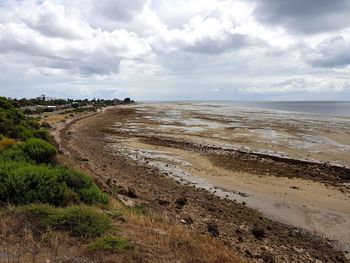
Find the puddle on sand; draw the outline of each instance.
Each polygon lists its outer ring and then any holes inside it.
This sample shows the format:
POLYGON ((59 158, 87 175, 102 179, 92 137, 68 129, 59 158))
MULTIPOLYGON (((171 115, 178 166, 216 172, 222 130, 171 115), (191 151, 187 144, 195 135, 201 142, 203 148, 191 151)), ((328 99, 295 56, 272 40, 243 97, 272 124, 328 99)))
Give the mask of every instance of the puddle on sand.
POLYGON ((350 119, 299 113, 241 109, 225 105, 198 104, 192 103, 154 103, 152 104, 141 104, 130 106, 139 114, 135 117, 117 122, 115 128, 120 131, 152 135, 167 135, 181 138, 192 139, 200 138, 202 140, 215 139, 217 143, 225 143, 233 145, 243 145, 254 151, 266 150, 272 152, 281 152, 293 158, 309 158, 323 162, 327 161, 341 165, 350 166, 350 119))
MULTIPOLYGON (((128 140, 121 143, 110 145, 111 150, 119 155, 124 156, 140 163, 154 167, 171 177, 175 180, 188 185, 192 185, 198 188, 204 189, 220 197, 242 203, 243 202, 249 207, 256 209, 261 212, 266 216, 277 221, 305 229, 315 234, 334 240, 334 245, 337 249, 344 250, 350 250, 350 214, 341 210, 335 211, 321 207, 305 200, 305 202, 295 202, 288 199, 287 196, 264 193, 255 191, 249 187, 249 183, 245 183, 245 188, 238 184, 237 185, 227 184, 227 176, 217 176, 217 170, 206 170, 207 176, 195 175, 196 168, 203 171, 203 167, 197 167, 198 163, 193 163, 189 160, 173 152, 181 150, 158 146, 153 146, 135 142, 135 140, 128 140)), ((348 209, 350 212, 350 203, 348 209)), ((201 159, 199 163, 203 163, 201 159)), ((193 156, 193 153, 188 153, 193 156)), ((332 208, 332 205, 327 206, 332 208)))

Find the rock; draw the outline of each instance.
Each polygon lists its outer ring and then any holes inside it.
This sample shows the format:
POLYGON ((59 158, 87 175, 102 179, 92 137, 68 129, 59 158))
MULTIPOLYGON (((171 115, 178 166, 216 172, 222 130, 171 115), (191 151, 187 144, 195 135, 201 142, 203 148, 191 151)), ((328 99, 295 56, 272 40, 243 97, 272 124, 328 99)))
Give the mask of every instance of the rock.
POLYGON ((137 195, 135 189, 131 188, 128 188, 128 192, 127 193, 128 195, 127 196, 131 198, 137 198, 137 195))
POLYGON ((336 262, 347 262, 347 261, 344 255, 337 255, 336 258, 336 262))
POLYGON ((170 202, 166 200, 160 199, 159 198, 158 202, 161 206, 162 205, 166 206, 170 204, 170 202))
POLYGON ((135 198, 133 199, 137 198, 136 192, 135 189, 131 188, 125 189, 124 187, 120 186, 118 192, 116 192, 120 195, 123 195, 131 198, 135 198))
POLYGON ((119 188, 117 192, 118 194, 122 195, 127 196, 128 192, 127 189, 126 189, 122 186, 117 187, 119 188))
POLYGON ((186 225, 194 224, 193 223, 193 219, 191 217, 187 217, 185 218, 180 220, 181 222, 182 223, 186 225))
POLYGON ((177 199, 176 199, 175 203, 176 203, 178 207, 182 207, 187 204, 187 199, 186 197, 182 197, 177 199))
POLYGON ((243 197, 248 197, 250 196, 246 193, 242 192, 238 192, 238 196, 239 195, 243 197))
POLYGON ((207 209, 208 211, 215 212, 216 210, 217 209, 213 206, 208 206, 207 209))
POLYGON ((219 231, 217 225, 214 223, 208 223, 207 225, 207 229, 210 234, 214 237, 218 237, 219 235, 219 231))
POLYGON ((239 236, 238 238, 238 242, 243 242, 244 240, 242 236, 239 236))
POLYGON ((118 182, 116 178, 110 178, 107 180, 107 184, 110 186, 115 186, 113 187, 117 186, 118 188, 121 187, 117 185, 118 182))
POLYGON ((274 257, 272 253, 267 251, 263 251, 261 254, 261 259, 262 257, 263 262, 270 263, 274 263, 275 261, 274 257))
POLYGON ((252 229, 251 231, 254 236, 258 239, 262 239, 262 238, 266 237, 266 232, 264 228, 261 224, 256 224, 252 229))
POLYGON ((247 248, 245 251, 246 256, 249 257, 253 257, 253 254, 251 252, 251 250, 250 252, 247 248))

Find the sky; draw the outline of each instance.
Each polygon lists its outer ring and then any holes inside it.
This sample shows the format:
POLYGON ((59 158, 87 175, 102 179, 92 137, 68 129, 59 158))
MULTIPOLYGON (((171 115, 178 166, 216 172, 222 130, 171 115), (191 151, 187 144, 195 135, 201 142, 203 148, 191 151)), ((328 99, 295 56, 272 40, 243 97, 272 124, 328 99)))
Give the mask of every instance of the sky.
POLYGON ((130 97, 136 100, 350 100, 350 0, 229 0, 51 0, 0 0, 0 96, 13 97, 35 97, 45 93, 48 97, 77 98, 119 98, 130 97))

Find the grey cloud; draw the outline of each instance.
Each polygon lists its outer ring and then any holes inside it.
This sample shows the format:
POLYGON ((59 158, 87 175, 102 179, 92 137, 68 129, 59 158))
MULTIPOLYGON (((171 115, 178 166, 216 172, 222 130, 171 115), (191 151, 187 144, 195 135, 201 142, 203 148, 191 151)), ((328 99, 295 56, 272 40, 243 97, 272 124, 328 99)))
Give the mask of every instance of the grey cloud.
POLYGON ((93 6, 92 4, 93 11, 97 13, 104 18, 109 19, 115 21, 125 21, 130 20, 136 15, 142 11, 144 6, 148 2, 145 0, 132 0, 134 1, 126 0, 100 0, 98 1, 93 1, 93 6))
POLYGON ((41 33, 46 36, 51 37, 63 38, 70 39, 77 39, 82 37, 81 33, 69 24, 60 24, 60 19, 56 14, 48 13, 44 13, 46 14, 41 14, 35 22, 27 19, 23 19, 27 26, 41 33))
POLYGON ((263 23, 266 23, 275 26, 282 26, 293 32, 306 34, 323 32, 350 27, 350 22, 349 18, 350 14, 350 1, 346 0, 284 0, 256 0, 255 16, 263 23))
POLYGON ((341 36, 336 36, 325 41, 320 44, 314 49, 305 51, 306 55, 305 53, 306 62, 316 67, 341 67, 345 66, 350 65, 350 42, 346 40, 341 36))
POLYGON ((56 52, 49 44, 38 40, 35 36, 19 39, 19 37, 8 32, 0 24, 0 53, 5 54, 22 54, 16 56, 31 62, 35 67, 55 69, 62 69, 74 75, 106 75, 118 72, 121 59, 121 55, 105 50, 106 47, 99 47, 95 50, 89 52, 71 47, 56 52))
POLYGON ((196 40, 194 44, 184 49, 197 53, 212 54, 217 54, 226 52, 232 50, 236 49, 240 49, 255 46, 263 46, 267 44, 263 41, 254 37, 242 34, 232 34, 226 31, 221 37, 215 38, 207 36, 196 40))
POLYGON ((0 53, 15 52, 30 54, 36 56, 50 56, 52 55, 49 49, 45 45, 40 45, 34 37, 29 38, 27 39, 21 38, 12 32, 10 28, 9 30, 6 24, 4 25, 0 25, 0 53))

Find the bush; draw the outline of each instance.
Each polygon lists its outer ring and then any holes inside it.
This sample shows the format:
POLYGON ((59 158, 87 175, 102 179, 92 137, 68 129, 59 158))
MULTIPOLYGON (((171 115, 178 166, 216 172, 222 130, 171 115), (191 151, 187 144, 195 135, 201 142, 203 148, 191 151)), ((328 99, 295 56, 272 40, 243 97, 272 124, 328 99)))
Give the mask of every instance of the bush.
POLYGON ((134 246, 126 239, 119 237, 110 236, 106 236, 106 237, 99 238, 99 239, 90 245, 88 247, 89 250, 94 251, 103 251, 112 253, 116 253, 120 252, 129 251, 134 249, 134 246))
POLYGON ((60 179, 56 169, 45 165, 35 165, 25 162, 0 162, 0 200, 16 204, 41 203, 48 203, 56 205, 66 205, 79 199, 75 193, 72 190, 68 188, 64 181, 58 180, 60 179))
POLYGON ((54 167, 42 164, 37 165, 23 161, 18 149, 9 149, 2 154, 0 161, 0 201, 9 202, 14 204, 47 203, 59 206, 65 206, 69 204, 83 202, 89 204, 105 204, 109 201, 106 194, 102 193, 88 176, 82 173, 63 167, 54 167), (14 162, 7 159, 20 158, 14 162))
POLYGON ((52 126, 49 122, 45 121, 44 120, 41 124, 41 127, 49 129, 53 128, 52 127, 52 126))
POLYGON ((69 168, 59 167, 61 180, 64 180, 69 188, 74 190, 78 194, 81 201, 85 203, 90 205, 97 204, 108 204, 108 197, 106 194, 102 193, 100 189, 93 182, 92 178, 81 172, 69 168))
MULTIPOLYGON (((29 158, 20 150, 15 148, 10 148, 0 153, 0 162, 30 162, 29 158)), ((1 163, 0 165, 1 166, 1 163)), ((1 170, 1 167, 0 168, 1 170)))
POLYGON ((33 205, 24 206, 17 208, 17 211, 21 213, 30 222, 39 229, 46 230, 53 229, 66 231, 75 236, 94 237, 98 237, 106 233, 111 227, 111 220, 106 214, 94 208, 85 206, 73 206, 65 208, 55 208, 49 205, 45 205, 31 204, 33 205))
POLYGON ((31 204, 29 205, 17 207, 15 208, 17 212, 18 212, 38 230, 42 232, 44 232, 50 229, 51 227, 49 218, 57 214, 58 210, 55 208, 47 204, 31 204))
POLYGON ((24 141, 30 138, 34 137, 42 139, 51 142, 53 141, 52 137, 46 130, 42 129, 39 122, 35 119, 27 117, 19 110, 15 108, 13 104, 8 100, 6 98, 0 97, 0 134, 1 134, 7 137, 24 141))
POLYGON ((80 206, 72 206, 65 209, 61 209, 63 212, 49 218, 49 224, 57 229, 61 229, 69 232, 73 235, 76 236, 97 237, 103 235, 107 230, 111 228, 111 221, 109 217, 105 214, 95 209, 90 207, 80 206))
POLYGON ((57 151, 55 147, 47 142, 43 140, 34 138, 31 138, 25 142, 18 145, 18 149, 22 150, 25 155, 30 159, 35 161, 39 163, 47 163, 51 161, 55 156, 57 153, 57 151))

